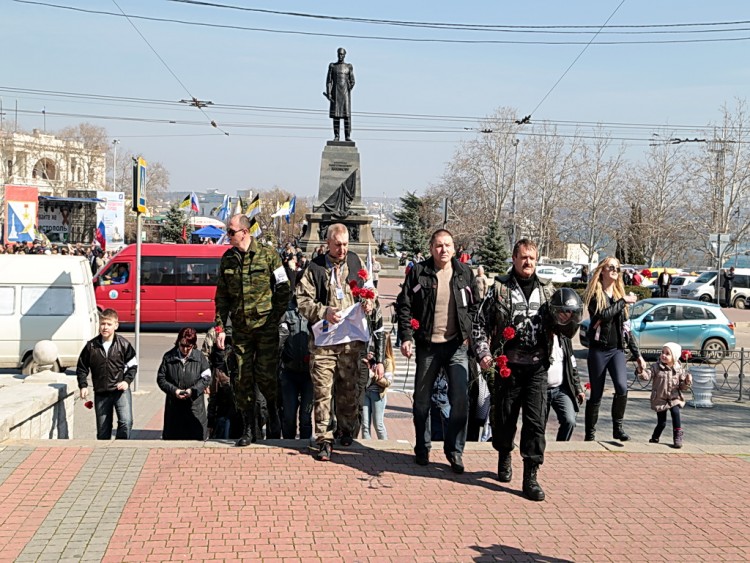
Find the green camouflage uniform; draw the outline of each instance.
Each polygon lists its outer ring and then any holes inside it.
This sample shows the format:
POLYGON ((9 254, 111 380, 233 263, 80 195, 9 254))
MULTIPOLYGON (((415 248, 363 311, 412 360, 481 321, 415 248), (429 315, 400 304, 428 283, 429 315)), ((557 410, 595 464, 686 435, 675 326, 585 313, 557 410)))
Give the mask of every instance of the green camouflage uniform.
POLYGON ((277 403, 277 373, 279 357, 279 323, 286 310, 290 296, 290 285, 279 256, 273 249, 260 245, 253 238, 246 254, 233 247, 222 256, 215 299, 216 309, 215 325, 223 329, 229 316, 231 317, 233 345, 237 356, 239 372, 235 385, 235 396, 238 409, 247 412, 255 403, 255 383, 267 401, 269 412, 275 412, 277 403))

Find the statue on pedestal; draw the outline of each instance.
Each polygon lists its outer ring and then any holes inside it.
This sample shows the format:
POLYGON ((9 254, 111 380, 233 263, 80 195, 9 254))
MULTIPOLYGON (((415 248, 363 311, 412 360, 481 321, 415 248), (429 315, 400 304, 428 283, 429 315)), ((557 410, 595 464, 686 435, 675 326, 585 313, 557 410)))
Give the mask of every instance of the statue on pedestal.
POLYGON ((340 135, 340 120, 344 119, 345 135, 345 141, 351 141, 351 92, 355 83, 352 65, 344 62, 346 51, 343 47, 337 50, 338 61, 329 64, 326 83, 326 90, 323 95, 330 101, 329 117, 333 119, 334 141, 339 141, 340 135))

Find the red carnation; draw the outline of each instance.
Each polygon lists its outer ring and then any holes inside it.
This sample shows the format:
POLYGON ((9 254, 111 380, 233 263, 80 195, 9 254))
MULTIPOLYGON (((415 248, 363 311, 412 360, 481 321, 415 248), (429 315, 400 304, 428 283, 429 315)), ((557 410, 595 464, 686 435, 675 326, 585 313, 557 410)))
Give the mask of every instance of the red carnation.
POLYGON ((590 390, 591 389, 591 385, 590 382, 586 382, 584 386, 584 387, 586 390, 590 390))
POLYGON ((683 361, 687 361, 691 359, 692 358, 692 354, 691 351, 687 350, 683 350, 683 351, 681 355, 681 360, 683 361))
POLYGON ((367 280, 368 278, 368 273, 366 269, 360 269, 357 274, 359 278, 363 280, 367 280))
POLYGON ((413 330, 418 330, 420 326, 420 324, 418 320, 412 318, 410 321, 410 325, 413 330))
POLYGON ((354 297, 358 297, 361 295, 361 291, 362 291, 358 286, 354 285, 351 289, 351 292, 354 297))
POLYGON ((514 328, 512 327, 506 327, 503 331, 502 335, 504 340, 507 341, 512 340, 515 336, 516 332, 514 328))
POLYGON ((499 369, 501 369, 507 367, 508 360, 507 356, 503 355, 501 355, 497 357, 496 356, 495 361, 498 368, 499 369))
POLYGON ((504 378, 508 378, 511 374, 511 370, 507 367, 503 367, 499 369, 500 377, 504 378))
POLYGON ((359 294, 360 298, 367 299, 374 299, 375 297, 375 293, 372 289, 366 288, 362 288, 359 292, 359 294))
POLYGON ((350 288, 353 290, 358 287, 358 282, 355 280, 350 280, 349 283, 350 288))
POLYGON ((88 409, 92 409, 94 405, 93 401, 90 401, 90 400, 86 402, 85 401, 84 406, 88 409))

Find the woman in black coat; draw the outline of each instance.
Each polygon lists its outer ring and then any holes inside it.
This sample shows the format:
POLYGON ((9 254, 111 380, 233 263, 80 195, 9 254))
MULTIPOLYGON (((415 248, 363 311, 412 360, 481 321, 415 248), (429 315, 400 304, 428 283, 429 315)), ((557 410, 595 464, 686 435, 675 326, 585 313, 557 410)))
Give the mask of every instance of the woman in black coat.
POLYGON ((210 367, 207 358, 196 348, 197 334, 193 328, 186 327, 180 331, 174 347, 164 355, 157 376, 157 384, 166 395, 162 440, 205 440, 207 436, 207 416, 203 394, 211 381, 210 367))

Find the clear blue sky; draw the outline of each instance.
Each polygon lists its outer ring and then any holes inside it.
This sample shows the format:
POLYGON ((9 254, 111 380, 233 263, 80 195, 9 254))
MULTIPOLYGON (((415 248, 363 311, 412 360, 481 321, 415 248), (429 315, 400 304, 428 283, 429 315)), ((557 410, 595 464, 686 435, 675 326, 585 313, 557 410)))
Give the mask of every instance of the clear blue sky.
MULTIPOLYGON (((457 129, 476 126, 475 120, 397 120, 392 114, 424 114, 481 118, 503 105, 517 108, 520 115, 529 115, 582 49, 582 45, 445 44, 312 36, 200 27, 134 19, 135 24, 194 97, 219 104, 300 109, 304 112, 209 108, 208 113, 230 136, 221 135, 196 108, 147 105, 137 102, 70 99, 1 90, 6 128, 13 122, 13 105, 36 114, 18 116, 22 128, 43 128, 42 107, 48 112, 199 122, 189 125, 47 116, 48 131, 86 120, 103 126, 125 148, 162 163, 170 170, 172 191, 216 188, 233 194, 238 189, 267 189, 277 185, 301 195, 316 195, 321 151, 332 134, 323 92, 327 66, 340 46, 346 47, 357 81, 353 94, 353 136, 361 153, 363 196, 400 195, 407 189, 421 192, 440 177, 459 142, 475 135, 457 129)), ((591 45, 532 117, 537 120, 647 124, 632 135, 645 139, 657 125, 704 125, 719 118, 721 105, 748 96, 750 40, 706 43, 627 45, 591 45)), ((2 0, 1 6, 4 52, 0 87, 177 101, 190 96, 125 19, 2 0)), ((481 1, 350 2, 265 0, 217 0, 222 3, 262 9, 375 19, 478 24, 545 26, 602 25, 621 0, 517 2, 481 1)), ((579 35, 527 33, 475 33, 302 18, 196 6, 162 0, 118 0, 126 14, 228 25, 317 33, 421 38, 589 41, 596 29, 579 35)), ((680 1, 626 0, 611 19, 609 25, 642 25, 750 20, 748 1, 680 1)), ((750 37, 750 24, 736 24, 735 32, 680 35, 600 35, 596 40, 703 39, 711 37, 750 37)), ((115 3, 102 0, 43 0, 66 6, 118 13, 115 3)), ((635 159, 648 144, 640 140, 627 154, 635 159)))

